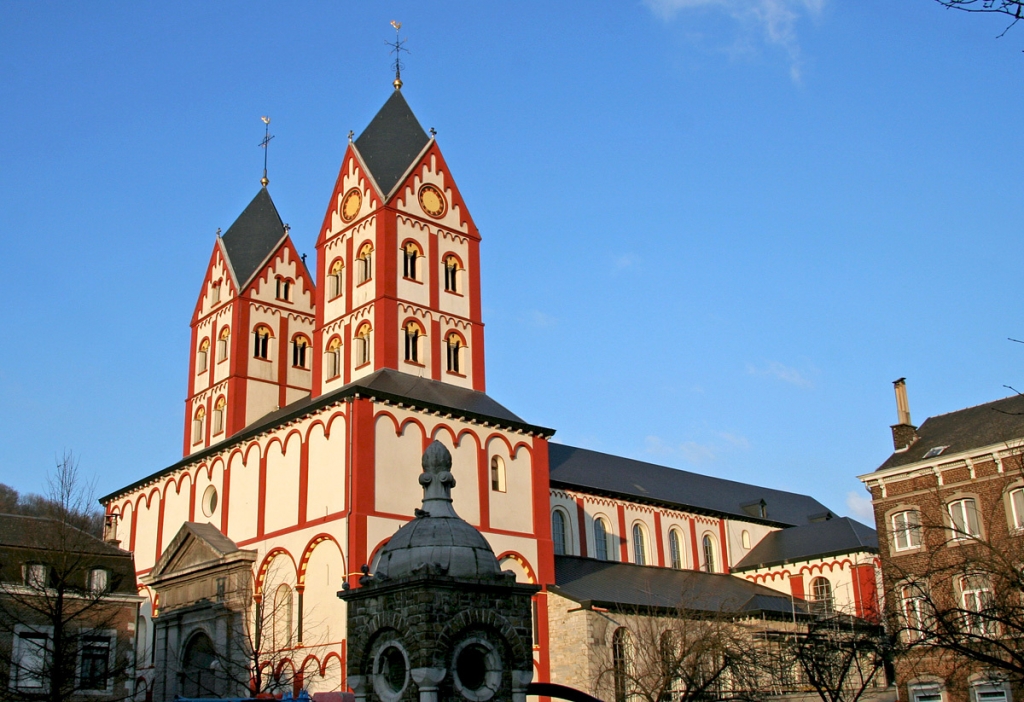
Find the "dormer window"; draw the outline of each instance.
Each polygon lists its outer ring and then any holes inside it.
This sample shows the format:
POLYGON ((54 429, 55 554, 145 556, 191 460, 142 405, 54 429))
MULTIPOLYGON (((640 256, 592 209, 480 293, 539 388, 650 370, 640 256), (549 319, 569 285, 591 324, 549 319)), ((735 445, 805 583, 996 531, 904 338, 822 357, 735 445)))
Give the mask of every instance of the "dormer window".
POLYGON ((46 587, 48 579, 49 569, 45 564, 31 563, 23 565, 23 577, 24 583, 27 587, 38 589, 46 587))
POLYGON ((420 324, 414 321, 411 321, 406 324, 404 329, 405 347, 405 361, 412 363, 419 363, 419 352, 420 338, 424 334, 423 329, 420 324))
POLYGON ((344 264, 342 260, 338 259, 332 264, 327 277, 327 296, 329 300, 341 296, 343 289, 343 276, 344 264))
POLYGON ((357 260, 357 284, 362 284, 372 279, 372 269, 373 247, 368 241, 360 248, 357 260))
POLYGON ((106 569, 100 568, 95 568, 89 571, 88 586, 90 592, 95 593, 103 593, 108 591, 109 587, 109 573, 106 569))
POLYGON ((259 325, 254 331, 254 349, 253 356, 260 359, 269 360, 270 339, 272 338, 272 334, 270 328, 265 325, 259 325))
POLYGON ((207 371, 208 361, 208 356, 210 345, 210 340, 207 338, 201 342, 197 356, 197 370, 201 373, 207 371))
POLYGON ((459 273, 461 269, 461 265, 457 257, 453 255, 447 255, 444 260, 444 289, 449 292, 456 293, 460 293, 459 278, 459 273))

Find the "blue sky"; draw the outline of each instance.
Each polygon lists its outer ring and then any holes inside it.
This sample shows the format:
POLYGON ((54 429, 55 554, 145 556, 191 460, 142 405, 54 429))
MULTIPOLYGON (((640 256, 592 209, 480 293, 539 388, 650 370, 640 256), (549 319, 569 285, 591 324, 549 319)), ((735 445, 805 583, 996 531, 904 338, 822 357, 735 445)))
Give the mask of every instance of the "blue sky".
POLYGON ((855 476, 873 469, 891 452, 889 425, 896 420, 891 381, 906 375, 914 420, 1002 397, 1024 384, 1024 331, 1021 313, 1022 130, 1024 28, 999 39, 1001 19, 946 11, 931 0, 652 0, 641 2, 398 3, 1 3, 0 17, 0 205, 5 269, 0 285, 7 325, 0 344, 0 481, 39 492, 56 454, 71 449, 102 495, 180 458, 190 317, 218 226, 226 229, 260 187, 262 115, 272 116, 271 193, 300 251, 311 254, 350 129, 359 133, 390 94, 389 20, 402 20, 408 48, 404 94, 425 127, 432 128, 484 238, 482 257, 489 394, 529 421, 556 428, 561 442, 814 495, 841 514, 856 514, 866 494, 855 476))

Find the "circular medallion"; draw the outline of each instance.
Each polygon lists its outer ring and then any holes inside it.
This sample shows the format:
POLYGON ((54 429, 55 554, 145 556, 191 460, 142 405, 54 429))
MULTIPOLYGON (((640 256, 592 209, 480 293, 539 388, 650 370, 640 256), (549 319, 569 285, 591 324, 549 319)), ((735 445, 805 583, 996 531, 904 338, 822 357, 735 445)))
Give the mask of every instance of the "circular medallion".
POLYGON ((438 218, 444 215, 447 208, 447 204, 443 194, 438 188, 430 184, 425 184, 420 189, 418 195, 419 202, 423 211, 432 217, 438 218))
POLYGON ((359 212, 361 205, 361 194, 358 189, 352 188, 344 196, 341 209, 341 216, 344 221, 349 222, 353 220, 359 212))

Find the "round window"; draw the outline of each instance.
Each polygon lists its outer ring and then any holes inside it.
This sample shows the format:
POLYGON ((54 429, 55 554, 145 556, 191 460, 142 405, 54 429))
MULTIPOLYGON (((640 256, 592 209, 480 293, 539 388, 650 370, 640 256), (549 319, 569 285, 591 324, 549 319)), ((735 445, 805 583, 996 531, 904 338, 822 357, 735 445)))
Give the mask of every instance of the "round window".
POLYGON ((488 651, 478 644, 474 644, 464 648, 460 654, 456 663, 456 671, 463 687, 470 691, 477 691, 484 686, 487 669, 487 655, 488 651))
POLYGON ((202 503, 202 508, 205 516, 209 517, 213 515, 216 510, 218 503, 218 494, 216 488, 212 485, 207 487, 203 494, 202 503))
POLYGON ((392 640, 383 644, 378 650, 373 660, 373 688, 379 698, 385 702, 396 702, 400 699, 408 684, 409 678, 409 668, 407 656, 400 644, 392 640))
POLYGON ((500 653, 485 636, 475 635, 462 641, 453 652, 453 680, 455 688, 463 698, 475 702, 485 702, 491 699, 500 688, 502 676, 502 663, 500 653))

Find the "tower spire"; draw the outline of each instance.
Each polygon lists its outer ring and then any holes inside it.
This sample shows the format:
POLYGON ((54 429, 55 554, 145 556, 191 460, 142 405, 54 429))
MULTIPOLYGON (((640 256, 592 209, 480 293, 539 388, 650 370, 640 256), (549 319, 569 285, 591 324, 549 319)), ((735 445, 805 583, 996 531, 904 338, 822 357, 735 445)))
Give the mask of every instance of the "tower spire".
POLYGON ((267 160, 270 140, 271 140, 275 137, 269 134, 269 125, 271 121, 270 117, 266 116, 262 116, 261 119, 264 123, 266 128, 264 139, 259 144, 264 150, 264 163, 263 176, 261 179, 261 184, 265 189, 269 183, 269 180, 267 174, 267 160))
POLYGON ((401 77, 401 70, 403 66, 401 59, 401 52, 410 53, 404 47, 405 40, 400 38, 400 30, 403 23, 393 20, 390 23, 396 32, 396 37, 395 42, 385 42, 388 46, 392 47, 391 53, 395 54, 395 59, 393 65, 395 72, 395 79, 392 83, 396 90, 400 90, 403 84, 401 77))

